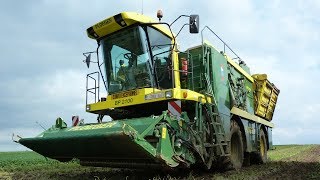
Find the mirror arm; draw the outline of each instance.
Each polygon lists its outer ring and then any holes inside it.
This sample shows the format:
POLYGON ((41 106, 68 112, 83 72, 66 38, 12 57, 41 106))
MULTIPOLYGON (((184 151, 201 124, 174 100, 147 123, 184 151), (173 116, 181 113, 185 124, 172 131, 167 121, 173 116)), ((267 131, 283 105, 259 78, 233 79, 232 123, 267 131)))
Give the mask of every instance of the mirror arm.
POLYGON ((181 27, 179 31, 175 37, 176 39, 182 30, 186 25, 190 25, 191 24, 187 23, 185 24, 181 27))
MULTIPOLYGON (((86 59, 91 55, 89 54, 92 54, 98 52, 96 51, 92 51, 90 52, 86 52, 82 54, 86 57, 86 59)), ((98 63, 99 62, 89 61, 90 62, 94 63, 98 63)), ((82 61, 86 63, 86 60, 85 60, 82 61)))
POLYGON ((88 54, 96 53, 96 51, 89 51, 91 52, 86 52, 82 54, 85 56, 88 54))
POLYGON ((182 17, 191 17, 188 15, 181 15, 173 21, 169 26, 170 27, 179 19, 182 17))

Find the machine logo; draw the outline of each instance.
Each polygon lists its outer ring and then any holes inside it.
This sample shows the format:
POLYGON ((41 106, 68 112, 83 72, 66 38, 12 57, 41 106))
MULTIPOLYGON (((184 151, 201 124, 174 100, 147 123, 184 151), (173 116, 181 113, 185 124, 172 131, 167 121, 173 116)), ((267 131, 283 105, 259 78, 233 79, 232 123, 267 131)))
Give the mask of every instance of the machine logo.
POLYGON ((221 78, 221 80, 224 81, 224 71, 222 63, 220 66, 221 78))
POLYGON ((112 99, 116 99, 123 98, 127 97, 134 96, 138 95, 138 91, 137 90, 133 90, 131 91, 124 92, 122 93, 114 94, 112 95, 112 99))
POLYGON ((74 131, 89 130, 99 129, 106 128, 110 128, 117 124, 117 122, 111 121, 106 123, 100 124, 87 125, 81 126, 77 126, 69 129, 66 131, 74 131))

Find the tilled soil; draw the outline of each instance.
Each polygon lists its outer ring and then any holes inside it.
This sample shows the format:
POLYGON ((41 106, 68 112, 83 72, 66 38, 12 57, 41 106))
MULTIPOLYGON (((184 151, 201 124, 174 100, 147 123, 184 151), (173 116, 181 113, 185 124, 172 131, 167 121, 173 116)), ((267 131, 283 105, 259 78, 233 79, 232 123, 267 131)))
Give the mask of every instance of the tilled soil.
POLYGON ((302 153, 295 156, 284 159, 282 160, 285 161, 289 161, 306 162, 320 162, 320 146, 316 146, 314 147, 313 147, 302 153))
POLYGON ((77 169, 70 171, 71 170, 48 171, 46 166, 30 171, 19 171, 0 174, 0 179, 4 178, 5 179, 88 179, 105 180, 109 179, 114 180, 122 179, 129 180, 141 180, 145 179, 158 180, 167 179, 171 180, 180 179, 193 179, 197 180, 218 179, 262 179, 260 180, 271 179, 320 179, 320 145, 315 145, 311 146, 287 146, 292 148, 299 147, 307 147, 300 151, 290 154, 291 148, 276 150, 272 152, 271 160, 265 164, 259 165, 253 165, 245 167, 238 171, 233 170, 229 171, 223 171, 215 169, 209 171, 199 170, 186 170, 178 172, 172 172, 170 173, 157 170, 137 170, 119 169, 80 167, 77 169))
MULTIPOLYGON (((245 167, 238 171, 228 171, 222 172, 218 170, 207 171, 203 171, 199 170, 193 171, 178 172, 169 174, 162 174, 154 175, 158 172, 152 172, 146 173, 142 171, 137 171, 134 175, 127 172, 127 175, 121 177, 128 179, 140 179, 143 177, 146 179, 194 179, 198 180, 215 179, 245 179, 243 180, 252 179, 264 180, 267 179, 320 179, 320 145, 316 145, 297 154, 288 158, 283 159, 276 161, 270 161, 265 164, 259 165, 253 165, 245 167)), ((100 179, 104 178, 109 179, 109 178, 113 179, 113 177, 101 176, 100 179)))
POLYGON ((265 164, 261 165, 255 165, 243 168, 239 171, 230 171, 223 173, 219 173, 211 175, 198 176, 194 179, 262 179, 260 180, 269 179, 320 179, 320 145, 317 145, 303 151, 293 156, 283 159, 276 161, 270 161, 265 164))

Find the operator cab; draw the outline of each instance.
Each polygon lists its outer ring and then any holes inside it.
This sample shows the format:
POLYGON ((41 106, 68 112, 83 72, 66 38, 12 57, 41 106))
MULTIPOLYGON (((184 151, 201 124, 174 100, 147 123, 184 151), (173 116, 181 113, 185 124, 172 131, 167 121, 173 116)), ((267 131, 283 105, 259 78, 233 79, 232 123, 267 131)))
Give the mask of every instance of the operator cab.
POLYGON ((108 93, 111 94, 135 89, 146 88, 168 89, 173 87, 171 72, 171 54, 172 44, 171 38, 152 27, 140 25, 136 25, 131 27, 126 28, 104 37, 99 41, 102 49, 103 59, 105 64, 106 74, 106 84, 108 89, 108 93))
MULTIPOLYGON (((98 47, 96 51, 84 53, 88 68, 91 61, 90 54, 97 53, 97 62, 99 71, 87 75, 86 110, 88 112, 98 114, 98 121, 99 123, 104 115, 109 115, 114 120, 139 117, 147 117, 153 115, 160 115, 164 111, 168 109, 168 101, 182 98, 182 94, 186 95, 186 90, 181 89, 178 51, 176 49, 176 41, 170 27, 173 23, 181 17, 190 17, 190 23, 189 25, 191 33, 198 33, 198 15, 183 16, 179 16, 171 25, 162 21, 156 22, 151 18, 141 14, 135 13, 124 12, 103 20, 87 29, 87 33, 89 37, 97 41, 98 47), (100 74, 107 92, 107 97, 99 97, 99 93, 100 85, 99 80, 100 74), (101 54, 103 60, 99 60, 101 54), (92 76, 98 76, 97 78, 92 76)), ((188 74, 187 69, 182 68, 184 74, 188 74)), ((187 91, 191 94, 196 92, 187 91)), ((184 65, 188 64, 185 61, 184 65)))

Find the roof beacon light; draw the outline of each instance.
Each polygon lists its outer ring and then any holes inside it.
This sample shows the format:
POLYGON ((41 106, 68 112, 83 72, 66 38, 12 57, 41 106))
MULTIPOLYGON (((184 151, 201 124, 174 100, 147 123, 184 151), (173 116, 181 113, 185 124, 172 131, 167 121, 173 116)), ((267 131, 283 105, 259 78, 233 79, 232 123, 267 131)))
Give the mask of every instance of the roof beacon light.
POLYGON ((159 20, 160 22, 162 17, 163 17, 163 13, 162 10, 158 10, 157 13, 157 17, 159 20))

